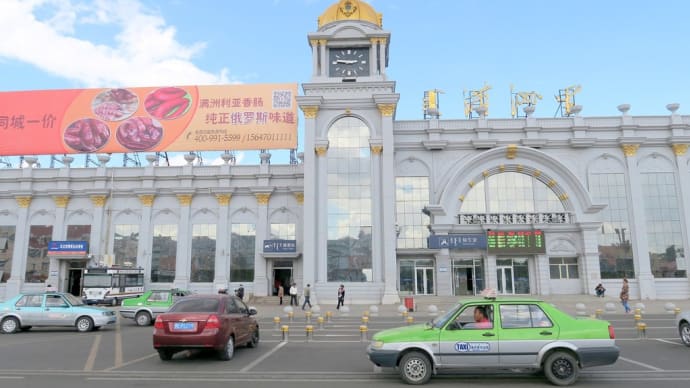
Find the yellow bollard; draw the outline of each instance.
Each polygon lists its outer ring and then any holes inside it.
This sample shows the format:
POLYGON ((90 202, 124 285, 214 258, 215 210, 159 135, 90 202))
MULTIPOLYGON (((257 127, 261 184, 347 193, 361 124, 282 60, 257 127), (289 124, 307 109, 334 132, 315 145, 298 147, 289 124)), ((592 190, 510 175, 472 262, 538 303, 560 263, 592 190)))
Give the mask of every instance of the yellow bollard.
POLYGON ((322 316, 318 316, 320 317, 317 317, 317 321, 319 326, 319 329, 323 329, 324 319, 322 316))
POLYGON ((369 320, 369 317, 367 316, 363 316, 361 319, 362 323, 365 325, 367 325, 369 320))
POLYGON ((293 321, 294 313, 295 312, 289 311, 287 314, 290 321, 291 322, 293 321))
POLYGON ((273 318, 273 321, 275 325, 275 329, 278 330, 280 327, 281 318, 277 316, 273 318))
POLYGON ((603 310, 601 309, 596 309, 595 312, 595 316, 597 319, 601 318, 602 314, 603 314, 603 310))
POLYGON ((646 338, 646 327, 647 327, 646 323, 640 322, 638 324, 637 322, 638 336, 641 338, 646 338))
POLYGON ((674 309, 674 313, 676 316, 681 313, 681 309, 677 307, 674 309))
POLYGON ((326 314, 326 320, 329 324, 330 323, 332 315, 332 312, 331 311, 327 311, 326 314))
POLYGON ((403 318, 404 322, 405 321, 408 315, 408 311, 402 311, 401 314, 403 318))
POLYGON ((641 315, 636 313, 634 316, 634 319, 636 322, 641 320, 641 315))
POLYGON ((360 331, 360 340, 362 341, 366 341, 368 340, 367 336, 368 328, 366 325, 360 325, 359 329, 360 331))
POLYGON ((306 313, 305 311, 305 318, 307 322, 311 322, 312 311, 311 313, 311 311, 307 311, 306 313))
POLYGON ((406 319, 407 324, 409 325, 413 323, 414 321, 414 317, 412 316, 408 316, 406 319))
POLYGON ((370 311, 366 310, 363 312, 363 316, 369 316, 369 312, 370 311))
POLYGON ((281 325, 282 339, 283 341, 287 342, 288 340, 289 326, 287 325, 283 325, 282 327, 281 325))
POLYGON ((313 326, 311 325, 307 325, 306 324, 305 329, 306 339, 308 343, 311 338, 313 333, 313 326))
POLYGON ((640 315, 641 314, 641 310, 640 308, 636 308, 634 311, 634 312, 636 315, 640 315))

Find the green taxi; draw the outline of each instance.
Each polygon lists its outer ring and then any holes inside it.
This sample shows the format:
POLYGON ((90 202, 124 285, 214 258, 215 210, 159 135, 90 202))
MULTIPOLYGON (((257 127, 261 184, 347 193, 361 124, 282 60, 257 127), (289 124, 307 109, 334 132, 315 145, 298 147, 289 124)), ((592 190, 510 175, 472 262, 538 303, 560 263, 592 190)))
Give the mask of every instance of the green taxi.
POLYGON ((147 326, 153 323, 158 314, 167 312, 174 302, 183 297, 191 294, 191 291, 179 289, 155 289, 147 291, 139 297, 126 299, 122 301, 121 307, 119 313, 123 318, 134 319, 137 325, 142 326, 147 326))
POLYGON ((426 323, 384 330, 375 334, 367 349, 369 360, 379 367, 397 367, 402 379, 409 384, 424 384, 437 372, 443 370, 493 369, 520 370, 528 369, 541 370, 550 382, 559 386, 571 385, 576 381, 581 368, 613 364, 619 358, 619 349, 616 345, 614 330, 609 322, 591 318, 575 318, 544 301, 526 298, 474 298, 457 305, 444 314, 426 323))

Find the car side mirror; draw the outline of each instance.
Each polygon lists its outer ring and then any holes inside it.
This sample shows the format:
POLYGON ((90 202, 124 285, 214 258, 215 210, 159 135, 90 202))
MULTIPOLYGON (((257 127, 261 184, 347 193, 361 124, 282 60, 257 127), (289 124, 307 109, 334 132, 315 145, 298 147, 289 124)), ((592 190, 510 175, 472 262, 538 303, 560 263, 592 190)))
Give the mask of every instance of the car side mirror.
POLYGON ((258 313, 256 308, 254 307, 249 307, 248 310, 248 315, 256 315, 258 313))

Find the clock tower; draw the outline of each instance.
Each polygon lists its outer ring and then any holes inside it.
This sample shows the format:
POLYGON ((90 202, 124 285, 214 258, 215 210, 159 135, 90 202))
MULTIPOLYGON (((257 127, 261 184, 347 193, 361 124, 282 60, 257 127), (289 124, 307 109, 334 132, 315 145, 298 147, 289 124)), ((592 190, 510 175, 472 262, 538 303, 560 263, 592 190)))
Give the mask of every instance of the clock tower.
POLYGON ((384 30, 382 15, 364 1, 340 0, 326 9, 318 19, 317 31, 307 34, 312 54, 312 81, 303 84, 303 95, 296 98, 304 114, 304 207, 302 260, 295 263, 303 284, 313 284, 312 300, 323 298, 327 304, 341 283, 345 285, 347 303, 400 303, 397 287, 394 148, 393 129, 396 106, 400 96, 395 91, 395 83, 386 78, 390 33, 384 30))

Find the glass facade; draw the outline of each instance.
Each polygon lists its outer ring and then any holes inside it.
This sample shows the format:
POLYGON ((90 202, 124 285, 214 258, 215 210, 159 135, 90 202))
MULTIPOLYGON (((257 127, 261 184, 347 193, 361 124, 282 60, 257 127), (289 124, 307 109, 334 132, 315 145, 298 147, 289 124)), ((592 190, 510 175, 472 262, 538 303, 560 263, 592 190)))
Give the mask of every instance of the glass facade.
POLYGON ((213 282, 215 271, 216 243, 216 224, 194 224, 192 228, 191 258, 190 281, 195 282, 205 282, 209 283, 213 282))
POLYGON ((549 258, 550 276, 551 279, 579 279, 578 261, 576 257, 553 257, 549 258))
POLYGON ((231 256, 230 281, 235 282, 253 282, 254 278, 254 263, 255 249, 256 229, 255 224, 231 224, 231 256))
MULTIPOLYGON (((468 259, 452 259, 453 274, 453 294, 457 296, 468 295, 476 295, 485 289, 485 278, 482 258, 472 258, 468 259)), ((452 251, 450 255, 454 255, 452 251)))
POLYGON ((663 278, 677 278, 686 277, 686 267, 682 234, 679 204, 674 174, 668 173, 656 172, 652 173, 641 173, 642 190, 645 207, 646 226, 649 248, 649 253, 651 268, 654 277, 663 278))
POLYGON ((10 276, 11 272, 15 239, 15 234, 16 226, 0 226, 0 283, 6 283, 10 276))
POLYGON ((296 224, 279 224, 275 223, 270 225, 270 239, 289 240, 296 240, 296 224))
POLYGON ((48 249, 48 244, 52 239, 52 235, 53 229, 52 225, 31 225, 30 230, 29 244, 27 254, 27 262, 25 276, 25 283, 43 283, 48 277, 49 266, 48 249))
POLYGON ((114 260, 112 265, 137 265, 137 256, 139 237, 139 225, 131 224, 117 224, 115 227, 115 233, 113 247, 114 260))
POLYGON ((625 277, 634 278, 635 274, 630 227, 628 215, 628 205, 626 193, 625 178, 624 173, 589 174, 589 190, 594 203, 603 203, 607 205, 601 212, 602 225, 601 232, 598 237, 601 279, 621 278, 625 277))
POLYGON ((90 240, 91 229, 91 225, 67 225, 67 231, 66 240, 71 241, 85 241, 88 243, 90 240))
POLYGON ((429 231, 427 227, 430 222, 429 216, 423 213, 422 209, 430 203, 429 198, 429 181, 428 177, 396 177, 396 202, 397 244, 397 248, 426 248, 429 231))
POLYGON ((151 264, 151 282, 173 282, 175 278, 178 234, 178 226, 175 224, 156 224, 153 229, 151 264))
POLYGON ((429 295, 435 294, 435 264, 433 259, 401 259, 399 266, 399 289, 402 294, 429 295))
POLYGON ((328 132, 329 147, 327 155, 328 240, 327 247, 327 281, 369 282, 373 280, 372 266, 371 221, 372 200, 371 193, 371 159, 369 143, 369 129, 362 120, 352 117, 345 117, 336 121, 328 132))
POLYGON ((467 194, 462 204, 461 213, 507 213, 530 212, 564 212, 564 207, 560 200, 548 186, 534 177, 522 173, 512 172, 506 172, 488 176, 485 180, 477 183, 467 194))

